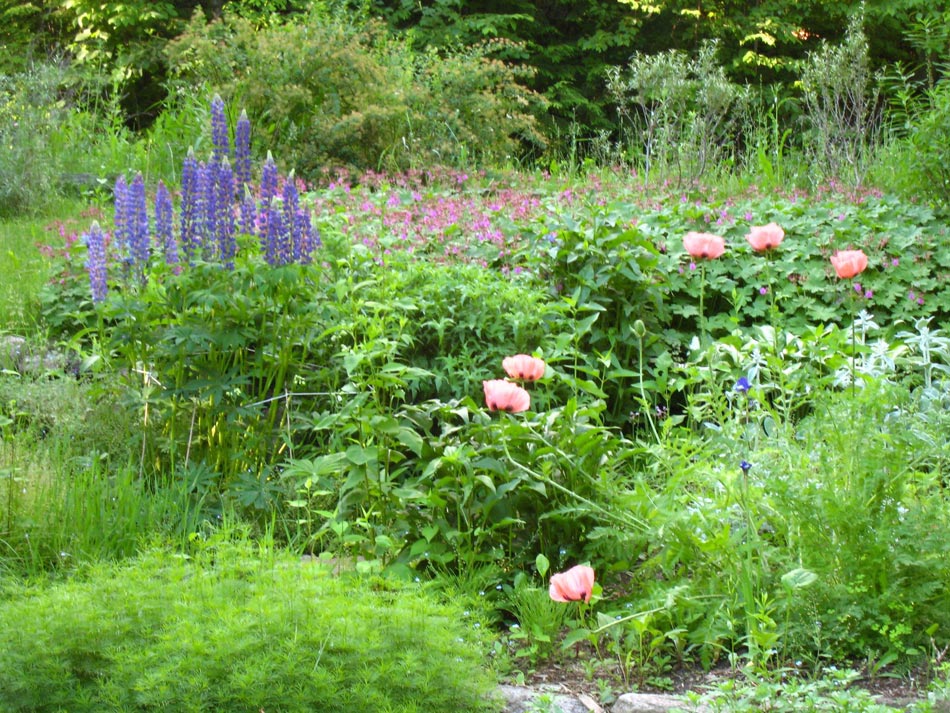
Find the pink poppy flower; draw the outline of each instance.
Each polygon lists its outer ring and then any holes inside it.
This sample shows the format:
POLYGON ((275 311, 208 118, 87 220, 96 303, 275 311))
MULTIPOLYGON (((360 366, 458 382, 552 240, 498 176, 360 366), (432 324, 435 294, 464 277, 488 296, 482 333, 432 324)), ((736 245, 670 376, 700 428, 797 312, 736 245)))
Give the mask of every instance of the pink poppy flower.
POLYGON ((485 380, 483 384, 486 405, 490 411, 505 411, 513 413, 526 411, 530 406, 530 396, 526 390, 516 384, 503 380, 485 380))
POLYGON ((542 378, 545 372, 545 363, 542 359, 523 354, 507 357, 503 359, 503 367, 508 376, 513 379, 517 379, 525 381, 534 381, 542 378))
POLYGON ((549 595, 552 600, 560 602, 566 602, 583 600, 588 603, 591 599, 595 576, 594 570, 590 567, 585 565, 577 565, 562 573, 552 575, 549 588, 549 595))
POLYGON ((865 270, 868 264, 868 257, 860 250, 846 250, 837 252, 829 258, 834 267, 839 278, 848 279, 853 278, 865 270))
POLYGON ((723 237, 708 233, 690 231, 684 236, 683 241, 684 247, 689 254, 694 258, 713 259, 720 257, 723 253, 725 249, 725 241, 723 237))
POLYGON ((754 226, 750 228, 750 232, 746 235, 746 239, 756 252, 764 252, 778 247, 784 238, 784 230, 774 222, 761 226, 754 226))

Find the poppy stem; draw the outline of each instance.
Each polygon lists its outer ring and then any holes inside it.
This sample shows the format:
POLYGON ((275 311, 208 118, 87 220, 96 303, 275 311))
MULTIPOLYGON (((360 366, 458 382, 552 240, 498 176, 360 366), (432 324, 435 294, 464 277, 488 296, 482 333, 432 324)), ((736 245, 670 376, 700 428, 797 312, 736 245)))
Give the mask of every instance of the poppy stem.
POLYGON ((705 347, 708 340, 706 332, 706 327, 704 309, 705 275, 705 260, 700 263, 700 268, 701 280, 699 302, 699 321, 701 341, 701 347, 705 347))

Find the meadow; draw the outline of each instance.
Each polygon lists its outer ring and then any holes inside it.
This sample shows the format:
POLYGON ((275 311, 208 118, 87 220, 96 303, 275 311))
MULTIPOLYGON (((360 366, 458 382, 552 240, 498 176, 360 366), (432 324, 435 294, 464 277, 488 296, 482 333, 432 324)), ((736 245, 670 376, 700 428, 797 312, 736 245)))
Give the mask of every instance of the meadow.
MULTIPOLYGON (((196 130, 202 140, 158 179, 137 167, 53 201, 40 214, 3 221, 0 420, 0 710, 498 710, 490 687, 556 663, 580 671, 606 706, 627 690, 671 690, 679 671, 728 669, 729 684, 696 695, 716 710, 775 710, 889 710, 850 685, 895 676, 919 695, 913 711, 944 710, 950 693, 950 582, 947 435, 950 424, 947 213, 941 205, 831 181, 805 189, 720 182, 647 181, 636 169, 552 163, 546 170, 427 168, 396 173, 335 171, 305 182, 249 146, 241 112, 215 98, 196 130)), ((142 147, 111 148, 141 164, 142 147)))

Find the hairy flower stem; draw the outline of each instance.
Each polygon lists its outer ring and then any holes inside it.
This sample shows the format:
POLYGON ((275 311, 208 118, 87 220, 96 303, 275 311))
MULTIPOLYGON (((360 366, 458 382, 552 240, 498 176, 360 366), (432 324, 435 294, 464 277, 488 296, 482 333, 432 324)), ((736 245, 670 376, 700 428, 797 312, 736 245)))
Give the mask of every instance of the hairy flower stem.
POLYGON ((700 262, 700 272, 701 280, 699 302, 699 315, 700 337, 701 341, 700 345, 703 349, 708 341, 708 339, 706 332, 706 328, 704 308, 704 296, 706 279, 705 276, 705 262, 700 262))

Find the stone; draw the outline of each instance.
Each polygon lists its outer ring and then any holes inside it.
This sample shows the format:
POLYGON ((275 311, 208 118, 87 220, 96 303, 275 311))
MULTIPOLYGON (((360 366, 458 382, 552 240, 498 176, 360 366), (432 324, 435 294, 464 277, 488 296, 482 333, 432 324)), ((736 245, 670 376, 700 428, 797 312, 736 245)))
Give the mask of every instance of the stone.
POLYGON ((584 696, 585 701, 578 696, 561 692, 555 687, 549 689, 545 687, 538 688, 510 685, 499 685, 498 692, 505 702, 504 713, 583 713, 603 713, 603 709, 588 697, 584 696))
POLYGON ((662 694, 627 693, 619 696, 610 709, 610 713, 662 713, 683 712, 687 711, 699 713, 708 709, 704 707, 697 707, 692 705, 682 697, 662 694))
POLYGON ((13 335, 4 335, 0 337, 0 369, 12 371, 18 371, 20 362, 26 351, 26 339, 22 337, 13 335))

